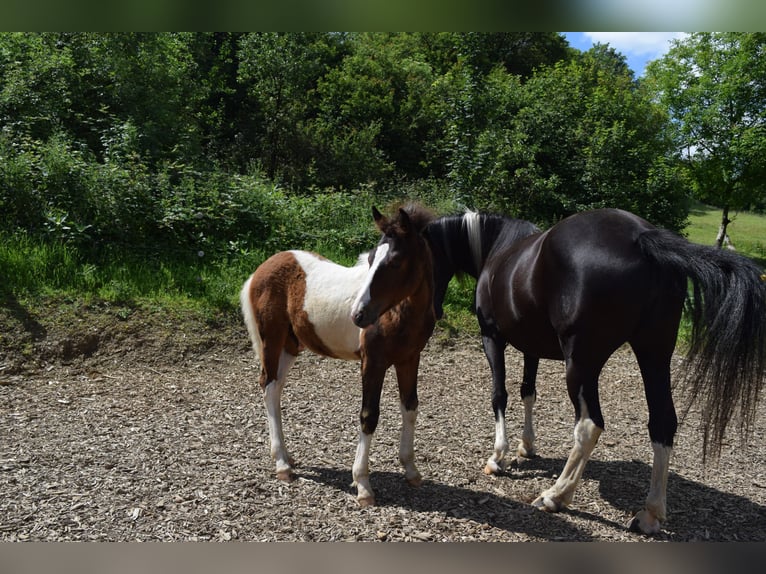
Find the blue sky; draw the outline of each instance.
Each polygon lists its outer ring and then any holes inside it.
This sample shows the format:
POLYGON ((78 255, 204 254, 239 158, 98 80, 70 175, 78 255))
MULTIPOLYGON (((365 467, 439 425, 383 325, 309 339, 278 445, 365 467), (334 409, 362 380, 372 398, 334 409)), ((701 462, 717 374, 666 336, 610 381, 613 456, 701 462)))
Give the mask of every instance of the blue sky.
POLYGON ((660 58, 670 49, 670 41, 685 36, 679 32, 565 32, 564 34, 572 47, 585 51, 591 48, 594 43, 608 44, 626 57, 628 65, 635 73, 637 77, 642 76, 647 62, 660 58))

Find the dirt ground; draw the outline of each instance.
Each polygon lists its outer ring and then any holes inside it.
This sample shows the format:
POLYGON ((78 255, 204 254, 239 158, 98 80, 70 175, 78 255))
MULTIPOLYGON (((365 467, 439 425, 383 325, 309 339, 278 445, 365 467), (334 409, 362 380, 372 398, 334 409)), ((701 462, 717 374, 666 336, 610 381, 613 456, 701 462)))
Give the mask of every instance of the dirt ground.
MULTIPOLYGON (((298 461, 298 478, 289 484, 275 479, 257 369, 243 326, 232 318, 200 321, 115 306, 82 308, 63 301, 46 313, 32 314, 13 299, 0 308, 0 541, 198 541, 766 541, 766 407, 761 403, 752 437, 743 445, 734 424, 719 461, 702 465, 697 411, 693 409, 680 426, 668 484, 668 519, 658 537, 648 537, 628 532, 623 524, 642 506, 649 484, 652 453, 646 429, 647 413, 639 372, 628 348, 615 354, 602 373, 600 388, 606 427, 570 508, 558 514, 545 514, 529 504, 561 471, 572 443, 573 411, 564 391, 562 363, 542 361, 538 379, 538 401, 535 409, 538 458, 517 462, 504 476, 490 477, 481 473, 493 441, 489 370, 477 337, 450 338, 438 330, 423 354, 420 375, 420 407, 415 439, 416 461, 425 480, 419 489, 406 485, 398 461, 400 417, 393 373, 389 373, 383 392, 380 423, 371 452, 371 480, 378 506, 360 509, 350 484, 361 395, 358 364, 303 354, 292 370, 283 400, 286 444, 298 461)), ((517 391, 522 358, 509 349, 509 434, 514 448, 523 418, 517 391)))

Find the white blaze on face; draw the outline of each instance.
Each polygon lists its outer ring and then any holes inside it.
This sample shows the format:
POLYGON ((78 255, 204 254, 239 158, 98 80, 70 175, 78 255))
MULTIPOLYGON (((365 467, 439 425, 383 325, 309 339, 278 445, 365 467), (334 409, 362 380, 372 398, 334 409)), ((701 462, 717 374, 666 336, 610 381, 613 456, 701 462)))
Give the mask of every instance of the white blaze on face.
POLYGON ((371 264, 365 281, 359 291, 356 299, 352 307, 352 315, 356 314, 362 306, 367 305, 370 300, 370 290, 372 282, 378 269, 387 255, 389 250, 389 244, 385 243, 377 247, 374 258, 371 264))

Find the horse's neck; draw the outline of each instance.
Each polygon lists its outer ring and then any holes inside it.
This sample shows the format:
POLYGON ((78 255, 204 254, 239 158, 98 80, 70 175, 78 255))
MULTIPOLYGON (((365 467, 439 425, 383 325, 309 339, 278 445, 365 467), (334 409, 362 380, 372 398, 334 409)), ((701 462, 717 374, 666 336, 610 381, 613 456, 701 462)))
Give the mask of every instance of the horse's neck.
POLYGON ((435 289, 434 282, 432 265, 423 265, 421 280, 413 291, 402 303, 403 304, 417 310, 430 309, 433 313, 433 302, 435 289))
POLYGON ((466 242, 470 247, 471 259, 478 274, 480 274, 486 261, 496 249, 506 247, 527 236, 539 232, 538 228, 530 222, 499 216, 479 214, 471 214, 474 216, 466 220, 466 242))

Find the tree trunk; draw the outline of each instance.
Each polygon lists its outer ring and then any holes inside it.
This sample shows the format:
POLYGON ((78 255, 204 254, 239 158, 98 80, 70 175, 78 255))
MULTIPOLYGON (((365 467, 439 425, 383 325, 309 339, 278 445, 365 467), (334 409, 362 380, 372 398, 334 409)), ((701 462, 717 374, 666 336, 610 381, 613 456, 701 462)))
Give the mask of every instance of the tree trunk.
POLYGON ((723 211, 722 218, 718 234, 716 240, 716 245, 719 249, 723 247, 724 243, 728 240, 727 231, 727 227, 731 222, 728 216, 729 212, 729 208, 728 205, 723 207, 723 211))

